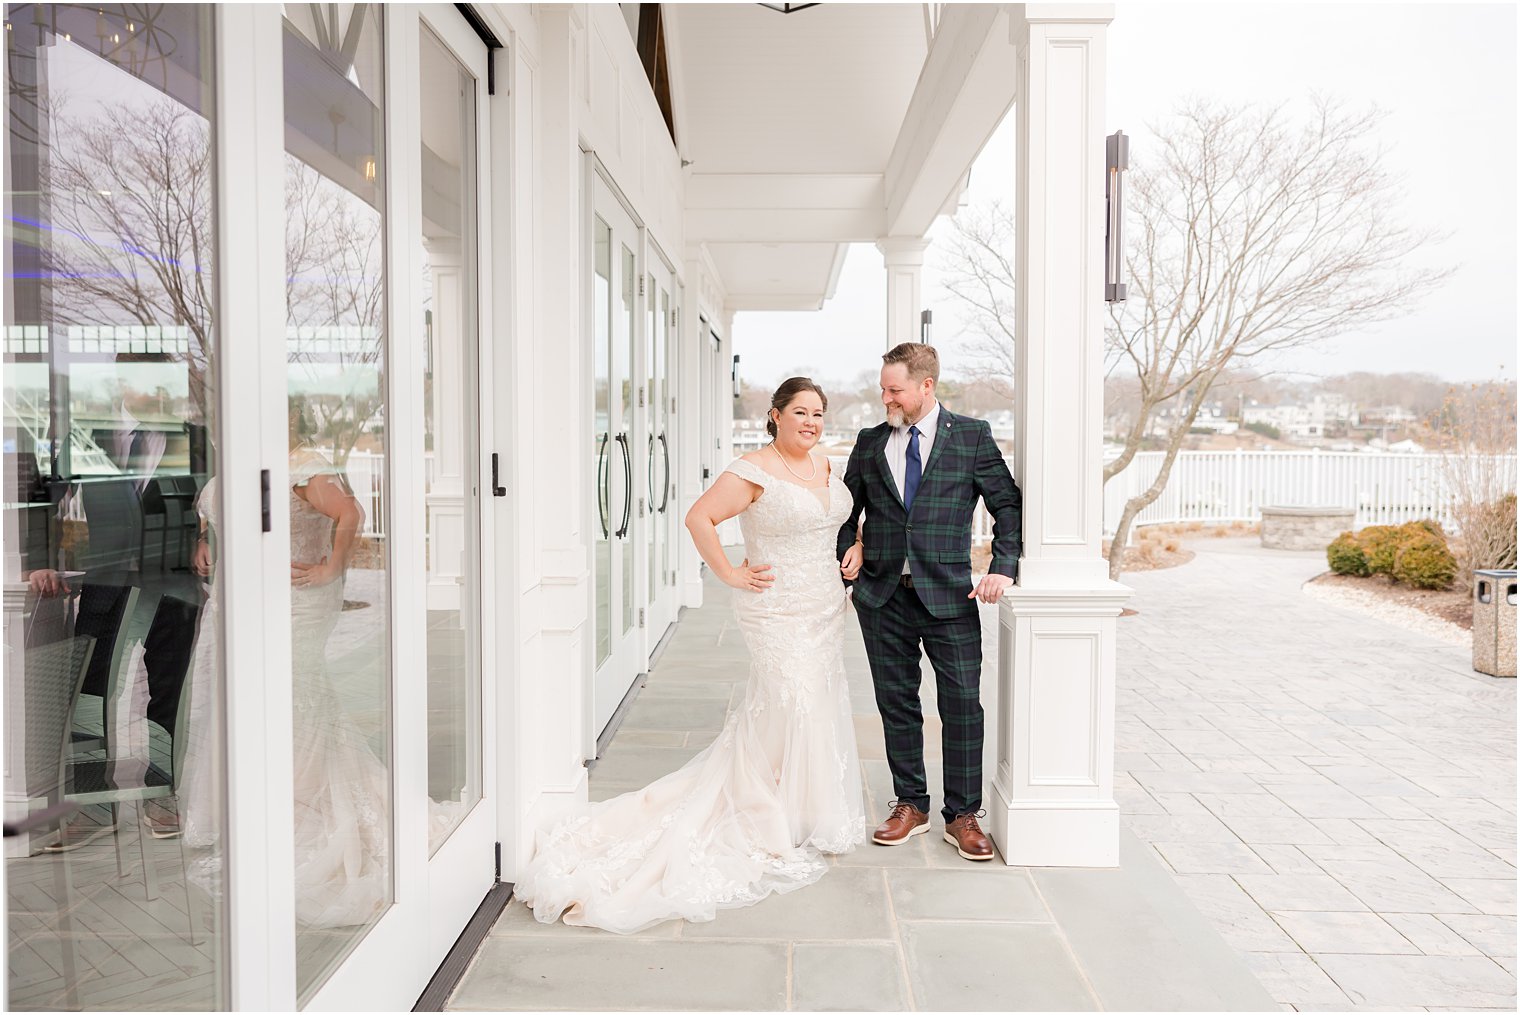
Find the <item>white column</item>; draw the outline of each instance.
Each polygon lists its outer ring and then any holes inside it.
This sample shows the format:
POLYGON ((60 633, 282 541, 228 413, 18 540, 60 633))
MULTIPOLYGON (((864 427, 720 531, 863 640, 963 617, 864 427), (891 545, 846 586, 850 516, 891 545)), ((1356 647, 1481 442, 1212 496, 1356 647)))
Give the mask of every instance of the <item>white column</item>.
POLYGON ((431 364, 432 372, 432 460, 423 467, 431 470, 426 498, 428 551, 426 603, 429 611, 459 612, 463 577, 465 541, 464 452, 466 443, 459 408, 463 403, 464 325, 460 243, 457 239, 424 240, 432 279, 431 364))
POLYGON ((887 275, 887 325, 886 348, 890 349, 903 342, 917 342, 920 338, 921 287, 924 256, 929 244, 929 240, 919 237, 886 237, 878 240, 876 245, 882 254, 887 275))
POLYGON ((1016 473, 1023 492, 1024 553, 1018 585, 1004 598, 1000 613, 998 758, 989 806, 994 834, 1009 864, 1041 866, 1117 866, 1119 815, 1113 796, 1116 618, 1131 590, 1110 580, 1101 553, 1102 511, 1101 467, 1106 26, 1114 14, 1111 5, 1029 4, 1012 7, 1011 31, 1018 52, 1016 244, 1016 473))
POLYGON ((583 214, 584 158, 578 144, 579 113, 584 104, 585 54, 584 10, 578 5, 545 5, 536 9, 538 62, 532 85, 538 104, 531 111, 537 160, 531 200, 531 272, 535 320, 518 356, 532 359, 532 382, 506 416, 515 430, 501 446, 523 458, 518 489, 509 492, 530 515, 536 543, 519 546, 538 578, 536 586, 521 590, 524 637, 516 734, 520 739, 524 819, 519 829, 518 857, 531 852, 531 832, 572 802, 585 799, 587 771, 583 764, 594 744, 588 705, 592 591, 587 523, 591 518, 592 467, 586 452, 592 398, 581 254, 587 227, 583 214))

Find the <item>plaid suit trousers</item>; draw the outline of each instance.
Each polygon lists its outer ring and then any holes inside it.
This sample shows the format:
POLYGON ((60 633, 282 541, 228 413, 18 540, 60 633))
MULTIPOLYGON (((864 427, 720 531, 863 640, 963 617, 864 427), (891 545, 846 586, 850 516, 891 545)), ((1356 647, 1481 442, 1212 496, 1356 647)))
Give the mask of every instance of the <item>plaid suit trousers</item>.
POLYGON ((897 799, 928 813, 930 803, 923 747, 920 657, 926 651, 935 673, 939 713, 942 723, 942 749, 944 772, 944 816, 947 822, 961 815, 982 809, 984 716, 978 688, 982 665, 982 636, 978 612, 943 619, 930 613, 913 589, 900 586, 880 608, 855 604, 865 640, 873 649, 868 653, 877 704, 883 718, 886 752, 897 799))

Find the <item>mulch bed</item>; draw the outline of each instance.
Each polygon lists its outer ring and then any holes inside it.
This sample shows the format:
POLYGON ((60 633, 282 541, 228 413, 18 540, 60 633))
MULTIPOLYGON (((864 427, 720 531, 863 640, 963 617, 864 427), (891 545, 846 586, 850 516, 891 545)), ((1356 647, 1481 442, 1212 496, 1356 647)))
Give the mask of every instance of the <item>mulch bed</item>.
POLYGON ((1414 608, 1437 618, 1457 625, 1466 630, 1472 629, 1473 606, 1471 593, 1464 588, 1441 590, 1423 590, 1397 584, 1382 575, 1359 577, 1327 573, 1310 580, 1315 584, 1356 589, 1373 594, 1386 601, 1414 608))

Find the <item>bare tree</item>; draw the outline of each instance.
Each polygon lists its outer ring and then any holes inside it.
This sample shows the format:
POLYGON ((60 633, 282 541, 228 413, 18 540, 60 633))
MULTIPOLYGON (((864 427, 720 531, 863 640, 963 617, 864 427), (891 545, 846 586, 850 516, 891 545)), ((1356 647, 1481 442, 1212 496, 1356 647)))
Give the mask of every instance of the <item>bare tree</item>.
MULTIPOLYGON (((68 142, 55 144, 50 151, 51 230, 41 249, 42 262, 58 292, 55 313, 58 324, 180 325, 189 331, 188 352, 143 354, 153 360, 181 358, 186 362, 190 397, 196 419, 210 421, 215 400, 210 381, 217 376, 213 186, 210 126, 203 117, 168 98, 138 104, 105 103, 89 118, 67 116, 66 101, 55 96, 49 119, 69 123, 68 142)), ((300 342, 288 352, 292 363, 327 363, 341 374, 353 368, 382 368, 384 306, 381 216, 361 199, 293 157, 287 156, 285 197, 287 306, 291 326, 353 325, 364 338, 346 343, 329 342, 322 351, 300 342)), ((383 407, 383 376, 378 385, 311 401, 321 434, 331 440, 339 467, 383 407)))
POLYGON ((1516 567, 1516 436, 1515 387, 1513 383, 1493 382, 1451 388, 1442 407, 1429 418, 1427 439, 1439 446, 1440 483, 1457 530, 1451 545, 1458 563, 1459 582, 1470 588, 1474 570, 1516 567))
POLYGON ((942 284, 969 315, 970 336, 966 341, 972 360, 968 369, 975 379, 991 386, 1007 400, 1013 397, 1015 316, 1013 247, 1014 221, 1012 210, 995 201, 984 207, 968 207, 954 217, 942 262, 945 274, 942 284))
POLYGON ((288 320, 297 336, 287 352, 291 363, 334 368, 349 384, 348 390, 306 399, 316 418, 318 434, 331 441, 336 465, 342 470, 353 448, 384 410, 384 269, 382 216, 376 208, 293 156, 286 155, 286 231, 288 320), (302 327, 352 327, 358 338, 333 336, 313 342, 300 337, 302 327), (356 372, 373 370, 375 383, 367 386, 356 372))
MULTIPOLYGON (((1150 127, 1157 144, 1152 158, 1141 157, 1129 183, 1129 216, 1136 237, 1128 255, 1129 301, 1112 306, 1107 350, 1114 368, 1139 378, 1140 402, 1119 457, 1105 467, 1105 483, 1131 463, 1161 406, 1179 398, 1165 442, 1165 457, 1151 486, 1126 502, 1112 544, 1125 547, 1133 519, 1164 491, 1179 449, 1215 382, 1229 369, 1268 355, 1326 340, 1349 329, 1396 316, 1446 277, 1446 272, 1406 266, 1410 256, 1436 238, 1433 232, 1405 226, 1394 214, 1400 187, 1372 142, 1382 116, 1375 111, 1352 112, 1315 97, 1308 118, 1294 124, 1282 105, 1265 109, 1188 100, 1168 122, 1150 127)), ((1123 553, 1110 554, 1110 574, 1121 574, 1123 553)))
POLYGON ((208 378, 215 376, 213 325, 214 319, 212 185, 209 123, 201 116, 168 99, 135 106, 108 104, 90 120, 65 118, 62 103, 55 100, 53 120, 69 119, 68 143, 52 145, 49 165, 52 229, 47 242, 39 244, 43 263, 56 288, 55 318, 59 324, 178 325, 189 331, 188 371, 190 399, 200 420, 210 420, 208 378))

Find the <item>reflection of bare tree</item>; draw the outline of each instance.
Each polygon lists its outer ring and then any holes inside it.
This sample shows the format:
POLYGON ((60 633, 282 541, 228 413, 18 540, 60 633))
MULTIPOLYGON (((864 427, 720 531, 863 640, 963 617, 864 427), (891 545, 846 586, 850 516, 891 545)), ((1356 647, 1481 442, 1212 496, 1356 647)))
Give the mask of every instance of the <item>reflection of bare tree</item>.
MULTIPOLYGON (((70 118, 56 97, 48 118, 68 126, 67 141, 51 148, 49 169, 50 221, 39 227, 38 243, 43 269, 54 278, 57 325, 181 325, 189 330, 188 352, 146 353, 147 360, 185 361, 194 415, 202 422, 212 417, 216 370, 213 328, 215 319, 213 170, 209 123, 173 100, 104 104, 92 118, 70 118)), ((358 338, 339 339, 330 330, 320 342, 293 339, 288 352, 291 363, 326 364, 340 376, 355 367, 373 371, 378 383, 344 383, 341 389, 309 397, 320 437, 330 441, 339 466, 383 409, 383 236, 380 214, 362 200, 295 158, 286 158, 286 223, 287 302, 290 326, 351 327, 358 338)))
MULTIPOLYGON (((189 330, 188 372, 190 397, 200 420, 210 419, 208 381, 215 376, 211 331, 214 318, 214 294, 210 272, 214 255, 210 130, 206 120, 172 101, 162 100, 139 105, 107 104, 95 118, 68 122, 68 144, 56 144, 50 152, 51 233, 39 238, 40 258, 58 293, 54 316, 58 324, 181 325, 189 330)), ((56 102, 51 120, 65 122, 56 102)))
POLYGON ((345 374, 357 368, 374 374, 375 384, 345 382, 345 389, 306 399, 316 415, 318 434, 332 442, 335 463, 341 468, 363 433, 383 413, 383 333, 384 314, 382 220, 380 213, 361 199, 296 158, 286 156, 286 192, 287 307, 291 327, 353 328, 358 338, 293 339, 289 352, 291 363, 330 364, 345 374))

